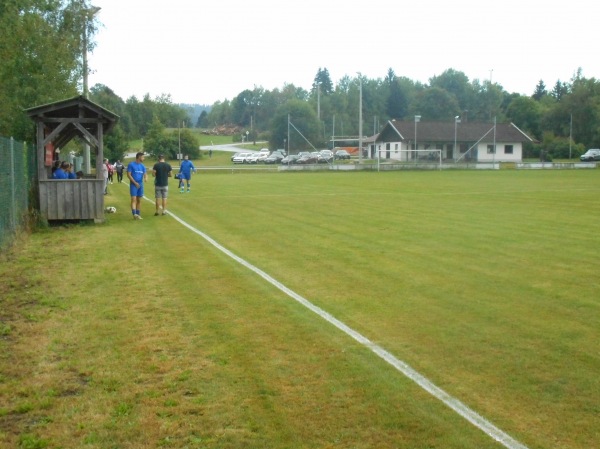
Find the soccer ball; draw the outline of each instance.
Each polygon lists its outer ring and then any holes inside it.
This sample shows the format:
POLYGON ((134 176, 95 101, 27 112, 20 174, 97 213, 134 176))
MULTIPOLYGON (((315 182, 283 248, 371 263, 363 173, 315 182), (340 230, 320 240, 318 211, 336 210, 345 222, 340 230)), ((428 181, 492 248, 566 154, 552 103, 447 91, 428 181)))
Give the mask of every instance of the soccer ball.
POLYGON ((105 210, 106 213, 116 213, 117 210, 116 207, 112 206, 108 206, 110 207, 106 207, 105 210))

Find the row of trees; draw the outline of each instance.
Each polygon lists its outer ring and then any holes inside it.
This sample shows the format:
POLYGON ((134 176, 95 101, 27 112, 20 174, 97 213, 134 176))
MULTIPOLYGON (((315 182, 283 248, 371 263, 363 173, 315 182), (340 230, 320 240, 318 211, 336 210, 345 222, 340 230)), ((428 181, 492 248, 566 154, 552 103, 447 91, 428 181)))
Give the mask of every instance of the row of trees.
MULTIPOLYGON (((346 76, 334 83, 326 68, 319 68, 309 91, 287 83, 280 89, 267 90, 258 86, 243 91, 231 100, 220 101, 201 113, 196 124, 189 123, 188 110, 172 103, 170 96, 121 99, 108 86, 96 85, 90 91, 90 99, 121 117, 114 131, 106 137, 105 148, 109 159, 120 157, 131 140, 143 138, 146 151, 172 153, 175 144, 193 156, 197 146, 191 133, 178 131, 194 125, 204 128, 226 125, 235 125, 249 131, 251 140, 268 139, 272 148, 303 149, 310 145, 324 147, 331 136, 358 136, 359 104, 362 104, 363 135, 377 133, 389 119, 409 119, 418 114, 424 120, 453 120, 456 115, 463 121, 511 121, 541 143, 527 150, 532 157, 542 148, 556 157, 568 157, 570 149, 577 151, 591 147, 600 147, 600 83, 593 78, 587 80, 578 69, 569 82, 557 81, 550 91, 541 80, 529 96, 506 92, 500 84, 470 79, 462 72, 452 69, 433 77, 425 84, 397 75, 390 68, 385 77, 376 79, 346 76)), ((88 36, 88 49, 93 49, 97 24, 90 12, 90 0, 8 0, 0 3, 0 123, 0 134, 23 140, 34 140, 33 126, 23 109, 78 95, 83 76, 83 33, 88 36)))
MULTIPOLYGON (((512 122, 540 142, 528 148, 529 156, 538 156, 541 148, 555 157, 568 157, 571 151, 574 157, 585 148, 600 147, 600 82, 594 79, 585 79, 578 68, 569 83, 558 80, 550 91, 542 80, 533 88, 531 97, 505 91, 500 84, 476 80, 470 81, 464 73, 450 68, 425 84, 397 76, 391 68, 384 79, 371 79, 361 76, 353 78, 346 76, 333 85, 327 69, 319 68, 310 91, 290 85, 269 91, 259 87, 241 92, 231 101, 216 102, 208 114, 201 118, 200 126, 209 127, 224 123, 234 123, 257 133, 266 130, 271 147, 281 147, 287 136, 287 114, 295 126, 302 129, 302 134, 317 146, 324 146, 331 136, 359 136, 359 107, 362 102, 363 135, 376 134, 389 119, 411 119, 418 114, 425 120, 453 121, 459 115, 462 121, 512 122)), ((305 140, 292 131, 289 138, 290 149, 306 147, 305 140)))

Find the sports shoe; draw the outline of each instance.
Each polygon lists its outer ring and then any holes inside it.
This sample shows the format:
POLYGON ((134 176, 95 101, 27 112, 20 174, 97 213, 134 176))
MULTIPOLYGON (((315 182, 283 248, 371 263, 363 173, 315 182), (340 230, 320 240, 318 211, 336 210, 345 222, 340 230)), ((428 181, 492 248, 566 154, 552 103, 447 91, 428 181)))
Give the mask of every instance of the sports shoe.
POLYGON ((162 213, 163 217, 165 215, 168 215, 168 213, 165 209, 162 213))
POLYGON ((188 194, 190 191, 190 189, 187 189, 188 194))
POLYGON ((160 215, 159 212, 155 212, 154 216, 159 216, 160 215))
POLYGON ((140 215, 136 214, 135 216, 134 214, 134 219, 138 220, 142 220, 142 217, 140 215))

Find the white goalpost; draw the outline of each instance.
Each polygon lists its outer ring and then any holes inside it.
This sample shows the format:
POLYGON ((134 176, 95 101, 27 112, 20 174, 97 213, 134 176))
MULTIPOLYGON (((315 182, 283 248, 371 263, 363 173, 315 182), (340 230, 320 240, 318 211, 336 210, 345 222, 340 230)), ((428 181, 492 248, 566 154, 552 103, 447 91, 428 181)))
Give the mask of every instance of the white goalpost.
POLYGON ((425 168, 435 166, 436 168, 441 170, 442 166, 442 149, 398 150, 392 150, 380 149, 378 152, 378 163, 381 161, 410 165, 421 166, 425 168))

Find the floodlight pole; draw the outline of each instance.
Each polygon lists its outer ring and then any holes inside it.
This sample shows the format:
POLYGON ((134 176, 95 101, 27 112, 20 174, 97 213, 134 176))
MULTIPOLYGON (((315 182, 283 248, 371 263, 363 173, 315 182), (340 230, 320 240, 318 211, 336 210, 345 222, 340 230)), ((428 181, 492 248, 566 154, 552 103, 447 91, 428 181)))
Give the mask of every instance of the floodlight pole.
POLYGON ((495 116, 494 116, 494 123, 493 142, 493 169, 495 165, 496 144, 496 121, 497 117, 495 116))
POLYGON ((416 115, 414 116, 415 126, 415 142, 414 155, 415 163, 417 160, 417 152, 418 148, 417 139, 417 123, 420 121, 421 117, 420 115, 416 115))
POLYGON ((320 89, 321 81, 317 82, 317 115, 319 122, 320 120, 320 89))
MULTIPOLYGON (((84 26, 82 40, 83 47, 82 52, 83 74, 83 96, 87 99, 89 98, 88 83, 88 60, 87 56, 88 48, 88 22, 92 19, 95 14, 102 9, 99 7, 91 7, 88 9, 84 10, 85 16, 84 26)), ((91 166, 90 145, 86 141, 84 145, 84 170, 86 174, 91 174, 91 166)))
POLYGON ((363 136, 362 121, 362 80, 361 75, 362 74, 358 73, 359 77, 359 163, 363 164, 362 163, 363 156, 362 153, 362 147, 363 143, 362 140, 363 136))
POLYGON ((572 112, 570 115, 570 127, 569 146, 569 160, 571 160, 572 154, 572 125, 573 121, 572 116, 572 112))
POLYGON ((334 164, 336 159, 335 156, 335 113, 332 118, 332 145, 331 149, 333 153, 333 156, 334 164))
POLYGON ((457 124, 461 122, 460 117, 459 115, 455 116, 455 125, 454 140, 453 155, 453 159, 455 159, 456 150, 457 144, 457 124))

